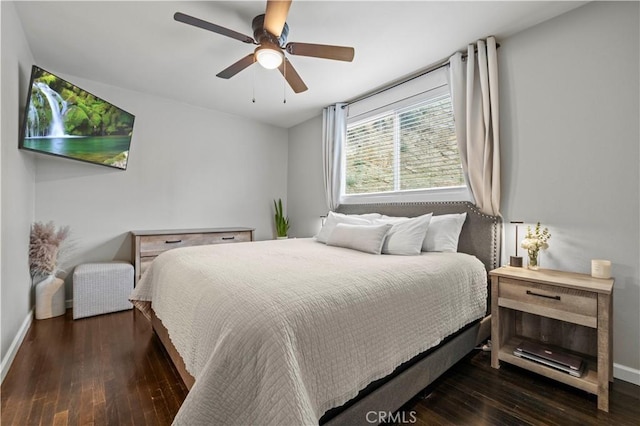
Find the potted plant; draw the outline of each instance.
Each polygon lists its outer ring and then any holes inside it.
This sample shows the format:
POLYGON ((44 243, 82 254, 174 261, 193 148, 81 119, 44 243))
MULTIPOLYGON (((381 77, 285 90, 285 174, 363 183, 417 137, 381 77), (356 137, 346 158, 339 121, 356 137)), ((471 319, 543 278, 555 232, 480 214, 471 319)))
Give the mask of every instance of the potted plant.
POLYGON ((286 239, 288 236, 289 222, 289 218, 284 216, 282 201, 281 199, 278 199, 277 203, 274 199, 275 215, 275 222, 277 238, 280 239, 286 239))

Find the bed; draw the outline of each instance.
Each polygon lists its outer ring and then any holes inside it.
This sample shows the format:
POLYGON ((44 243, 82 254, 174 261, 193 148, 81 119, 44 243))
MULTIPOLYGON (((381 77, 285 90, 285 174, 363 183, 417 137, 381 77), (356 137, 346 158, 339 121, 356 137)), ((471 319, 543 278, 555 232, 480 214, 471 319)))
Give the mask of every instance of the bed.
POLYGON ((343 205, 338 211, 351 215, 375 211, 390 216, 419 216, 423 214, 467 213, 456 253, 423 253, 418 256, 376 256, 345 248, 327 246, 310 239, 243 243, 226 246, 202 246, 169 251, 155 260, 132 295, 136 305, 147 314, 190 391, 173 423, 178 424, 367 424, 367 412, 392 413, 489 336, 487 272, 498 264, 500 220, 483 214, 467 203, 407 203, 391 205, 343 205))

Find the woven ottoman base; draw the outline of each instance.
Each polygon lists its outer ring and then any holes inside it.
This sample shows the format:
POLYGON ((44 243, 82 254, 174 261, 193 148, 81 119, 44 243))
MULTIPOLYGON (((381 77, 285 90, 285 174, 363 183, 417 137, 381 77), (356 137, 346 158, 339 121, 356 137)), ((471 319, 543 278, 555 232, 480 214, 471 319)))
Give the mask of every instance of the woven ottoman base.
POLYGON ((134 269, 132 265, 126 262, 105 262, 103 263, 95 263, 83 264, 76 267, 73 276, 73 319, 132 309, 132 305, 128 298, 133 289, 134 277, 134 269))

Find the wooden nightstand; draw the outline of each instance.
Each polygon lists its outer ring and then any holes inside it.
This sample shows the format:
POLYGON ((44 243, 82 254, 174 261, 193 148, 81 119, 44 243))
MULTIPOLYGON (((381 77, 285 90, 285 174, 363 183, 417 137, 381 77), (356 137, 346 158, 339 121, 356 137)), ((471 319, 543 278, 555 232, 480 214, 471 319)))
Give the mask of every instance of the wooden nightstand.
POLYGON ((537 271, 506 266, 491 271, 492 343, 491 366, 498 369, 501 360, 597 395, 599 409, 608 412, 609 402, 609 382, 613 381, 612 338, 612 321, 613 279, 597 279, 588 275, 541 269, 537 271), (576 377, 550 367, 514 355, 514 349, 525 339, 561 348, 565 351, 585 359, 587 366, 581 377, 576 377))

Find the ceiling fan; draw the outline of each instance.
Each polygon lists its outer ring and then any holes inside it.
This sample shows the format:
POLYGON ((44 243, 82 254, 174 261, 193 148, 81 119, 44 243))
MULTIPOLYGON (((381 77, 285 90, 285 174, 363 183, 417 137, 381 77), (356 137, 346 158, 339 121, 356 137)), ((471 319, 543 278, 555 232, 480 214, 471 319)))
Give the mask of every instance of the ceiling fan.
POLYGON ((268 0, 265 14, 258 15, 253 19, 252 26, 254 38, 203 20, 178 12, 173 15, 175 20, 226 36, 249 44, 253 44, 258 46, 253 53, 249 54, 216 75, 227 80, 257 61, 265 68, 270 69, 278 68, 295 93, 303 92, 308 89, 302 79, 286 57, 284 51, 290 54, 351 62, 355 53, 354 48, 339 46, 292 42, 286 43, 289 30, 286 20, 291 3, 291 1, 268 0))

